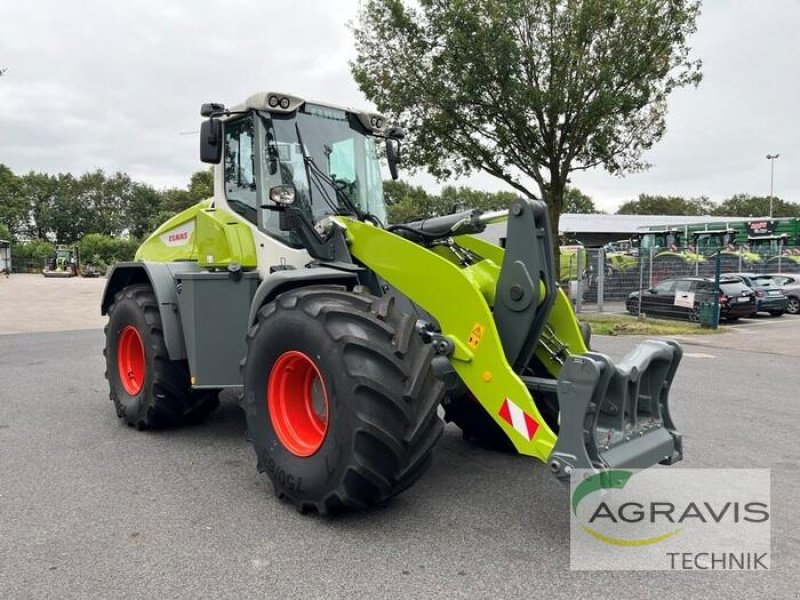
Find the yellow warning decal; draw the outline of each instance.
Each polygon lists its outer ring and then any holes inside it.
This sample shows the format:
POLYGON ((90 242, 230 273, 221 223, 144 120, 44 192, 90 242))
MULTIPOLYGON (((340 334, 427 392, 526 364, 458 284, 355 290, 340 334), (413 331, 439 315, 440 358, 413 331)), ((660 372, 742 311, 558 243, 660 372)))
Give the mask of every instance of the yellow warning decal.
POLYGON ((480 343, 485 330, 485 327, 479 323, 475 323, 470 332, 468 340, 468 345, 473 349, 477 349, 480 343))

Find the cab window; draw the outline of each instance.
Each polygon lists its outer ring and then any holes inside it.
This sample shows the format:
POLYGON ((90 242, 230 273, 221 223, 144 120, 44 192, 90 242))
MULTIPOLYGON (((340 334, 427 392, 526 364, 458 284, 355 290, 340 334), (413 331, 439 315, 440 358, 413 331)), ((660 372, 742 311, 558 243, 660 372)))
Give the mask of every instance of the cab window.
POLYGON ((256 171, 254 147, 253 121, 251 116, 225 124, 225 193, 230 209, 241 215, 253 224, 257 224, 256 171))

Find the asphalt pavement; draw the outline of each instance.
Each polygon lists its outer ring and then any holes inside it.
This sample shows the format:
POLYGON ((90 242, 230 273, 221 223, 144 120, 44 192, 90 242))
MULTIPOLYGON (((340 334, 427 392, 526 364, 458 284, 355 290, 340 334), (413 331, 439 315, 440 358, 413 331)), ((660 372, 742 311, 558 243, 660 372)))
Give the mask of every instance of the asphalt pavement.
MULTIPOLYGON (((768 572, 570 572, 567 492, 549 474, 545 465, 529 458, 490 452, 463 442, 457 429, 449 425, 437 450, 434 466, 419 483, 386 506, 333 519, 305 516, 274 498, 268 478, 256 472, 254 455, 245 437, 245 423, 234 393, 225 392, 222 407, 203 425, 166 432, 136 432, 116 419, 103 376, 101 329, 0 336, 0 598, 52 598, 525 598, 797 598, 800 548, 799 467, 800 461, 797 359, 784 353, 777 326, 764 326, 764 334, 737 336, 740 345, 725 341, 730 334, 692 339, 672 391, 673 415, 685 434, 685 460, 676 467, 763 467, 772 468, 772 570, 768 572), (752 352, 742 340, 754 338, 762 345, 752 352)), ((594 347, 618 359, 638 341, 633 337, 596 337, 594 347)))

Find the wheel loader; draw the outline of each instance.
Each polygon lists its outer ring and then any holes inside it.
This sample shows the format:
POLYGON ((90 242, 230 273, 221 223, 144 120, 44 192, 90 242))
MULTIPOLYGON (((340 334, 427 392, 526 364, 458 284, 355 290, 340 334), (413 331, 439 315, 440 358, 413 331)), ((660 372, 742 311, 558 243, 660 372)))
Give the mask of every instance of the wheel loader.
POLYGON ((137 429, 160 429, 201 421, 215 409, 221 388, 238 388, 259 470, 269 475, 277 494, 300 510, 329 514, 383 502, 411 486, 428 468, 445 419, 460 427, 465 438, 539 459, 563 482, 576 469, 643 468, 682 459, 681 437, 669 414, 668 393, 683 351, 671 341, 645 341, 618 364, 603 354, 591 352, 568 298, 558 286, 546 206, 533 198, 517 198, 506 211, 484 213, 476 209, 407 223, 387 224, 380 170, 384 160, 396 178, 404 133, 378 113, 343 108, 282 93, 256 93, 239 105, 203 104, 200 140, 201 160, 214 166, 214 196, 165 221, 139 248, 134 261, 113 265, 102 300, 102 313, 107 315, 105 358, 111 399, 121 420, 137 429), (475 237, 491 222, 508 222, 504 249, 475 237))

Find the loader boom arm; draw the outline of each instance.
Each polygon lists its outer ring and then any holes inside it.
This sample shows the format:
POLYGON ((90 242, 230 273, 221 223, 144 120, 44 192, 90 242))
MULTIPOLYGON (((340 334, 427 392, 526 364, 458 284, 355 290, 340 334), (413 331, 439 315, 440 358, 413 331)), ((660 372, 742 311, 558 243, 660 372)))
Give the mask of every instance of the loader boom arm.
POLYGON ((546 424, 525 385, 507 361, 491 309, 501 266, 488 258, 468 267, 461 267, 442 255, 377 227, 349 219, 342 219, 346 225, 351 254, 437 319, 444 337, 451 343, 450 356, 451 364, 465 384, 504 431, 520 453, 546 460, 555 445, 556 435, 546 424), (529 435, 524 435, 499 415, 507 399, 512 401, 520 411, 513 409, 518 421, 529 425, 529 435))
MULTIPOLYGON (((617 366, 605 355, 588 352, 569 299, 555 282, 546 209, 541 202, 519 198, 510 206, 506 250, 469 235, 446 236, 447 218, 441 218, 420 237, 407 230, 399 235, 353 219, 341 218, 352 256, 433 316, 441 330, 434 341, 438 353, 446 355, 464 384, 506 435, 518 452, 548 462, 554 474, 564 481, 575 467, 601 469, 617 466, 645 467, 660 462, 670 464, 681 459, 681 439, 669 415, 668 392, 682 353, 677 343, 652 341, 641 345, 617 366), (555 394, 560 407, 559 433, 545 419, 534 395, 538 392, 555 394), (527 368, 534 356, 551 377, 532 376, 527 368), (430 237, 435 228, 441 239, 435 242, 430 237)), ((463 232, 465 219, 453 217, 458 232, 463 232)), ((471 222, 480 222, 480 215, 471 215, 471 222)), ((504 217, 493 213, 491 220, 504 217)))

